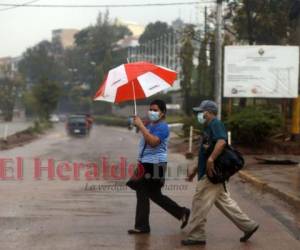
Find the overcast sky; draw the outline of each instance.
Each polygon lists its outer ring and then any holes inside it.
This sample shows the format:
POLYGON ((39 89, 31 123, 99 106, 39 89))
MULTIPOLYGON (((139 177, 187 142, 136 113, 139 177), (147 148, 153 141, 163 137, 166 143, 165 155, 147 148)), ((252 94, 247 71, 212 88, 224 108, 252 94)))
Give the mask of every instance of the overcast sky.
MULTIPOLYGON (((105 11, 105 9, 83 9, 35 8, 23 8, 21 7, 5 11, 0 11, 0 57, 21 55, 27 48, 32 46, 43 39, 51 40, 51 30, 61 28, 75 28, 80 29, 95 23, 99 11, 105 11)), ((154 22, 158 20, 170 23, 180 16, 186 22, 191 22, 195 23, 197 19, 197 14, 195 14, 200 12, 198 19, 202 21, 203 15, 202 15, 205 4, 201 4, 198 10, 195 5, 187 6, 150 7, 120 8, 109 8, 110 18, 120 18, 127 21, 133 21, 145 25, 150 22, 154 22)), ((87 5, 92 4, 123 4, 146 3, 179 2, 189 2, 192 0, 101 0, 40 0, 35 4, 83 4, 87 5)), ((0 3, 23 3, 28 2, 28 0, 0 0, 0 3)), ((208 0, 199 0, 199 2, 204 2, 208 0)), ((0 7, 1 10, 6 7, 0 7)))

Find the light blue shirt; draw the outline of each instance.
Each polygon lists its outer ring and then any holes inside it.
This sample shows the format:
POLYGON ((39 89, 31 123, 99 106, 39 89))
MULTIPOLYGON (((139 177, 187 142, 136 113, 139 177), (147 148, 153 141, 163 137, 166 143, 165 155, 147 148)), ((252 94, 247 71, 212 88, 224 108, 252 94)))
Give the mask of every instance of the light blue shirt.
POLYGON ((152 135, 157 136, 160 140, 160 144, 155 147, 151 147, 150 145, 146 145, 145 149, 143 153, 142 158, 141 155, 145 144, 145 140, 143 136, 141 139, 139 145, 139 155, 138 160, 142 162, 143 163, 150 163, 155 164, 165 162, 169 161, 168 160, 168 148, 169 128, 167 123, 163 121, 160 122, 156 124, 152 123, 147 126, 147 128, 152 135))

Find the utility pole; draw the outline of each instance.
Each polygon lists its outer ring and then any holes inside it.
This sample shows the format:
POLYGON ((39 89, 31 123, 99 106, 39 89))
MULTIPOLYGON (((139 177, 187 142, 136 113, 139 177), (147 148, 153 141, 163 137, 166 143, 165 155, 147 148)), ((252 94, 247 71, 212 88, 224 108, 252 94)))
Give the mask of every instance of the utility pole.
POLYGON ((207 23, 208 15, 207 10, 207 6, 205 6, 205 13, 204 28, 204 35, 205 39, 207 39, 208 27, 207 23))
POLYGON ((127 56, 128 60, 132 61, 131 60, 132 53, 130 52, 132 52, 132 48, 130 47, 128 47, 127 52, 127 56))
POLYGON ((176 31, 173 31, 173 53, 172 58, 173 70, 177 71, 176 70, 176 61, 177 63, 176 58, 177 58, 176 55, 176 31))
POLYGON ((152 40, 152 44, 151 55, 151 62, 154 63, 155 63, 155 40, 152 40))
MULTIPOLYGON (((292 124, 291 128, 292 140, 296 141, 300 140, 300 92, 297 98, 293 100, 292 109, 292 124)), ((292 43, 297 46, 299 46, 300 42, 300 0, 294 0, 289 14, 290 20, 295 22, 295 30, 294 28, 292 43)), ((300 83, 300 78, 298 80, 300 83)))
POLYGON ((169 33, 168 36, 168 63, 167 67, 169 67, 170 69, 171 65, 171 58, 172 54, 171 56, 173 50, 172 49, 171 43, 172 41, 171 42, 172 37, 172 33, 169 33))
POLYGON ((162 67, 163 66, 164 52, 164 38, 163 34, 160 38, 160 59, 159 63, 162 67))
POLYGON ((169 49, 168 44, 168 33, 164 34, 164 39, 165 37, 164 42, 164 64, 163 66, 167 67, 167 58, 169 49))
POLYGON ((155 64, 159 64, 159 58, 160 50, 159 45, 160 47, 160 41, 158 37, 156 40, 156 51, 155 60, 155 64))
POLYGON ((222 36, 222 1, 224 0, 217 0, 217 15, 216 20, 217 18, 216 27, 216 36, 215 49, 216 53, 215 64, 215 102, 217 103, 218 109, 218 118, 221 119, 222 107, 222 43, 223 45, 222 36))

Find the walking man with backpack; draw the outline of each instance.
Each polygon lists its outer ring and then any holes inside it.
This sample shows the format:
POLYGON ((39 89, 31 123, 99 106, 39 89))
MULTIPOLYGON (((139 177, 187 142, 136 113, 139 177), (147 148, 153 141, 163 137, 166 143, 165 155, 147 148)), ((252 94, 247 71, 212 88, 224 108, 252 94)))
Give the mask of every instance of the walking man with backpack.
POLYGON ((221 154, 227 143, 227 133, 223 123, 216 117, 218 110, 216 103, 209 100, 205 100, 200 105, 200 106, 193 109, 197 114, 198 122, 204 125, 204 129, 202 143, 199 151, 198 166, 195 170, 188 174, 187 180, 191 182, 198 173, 198 182, 196 188, 196 192, 193 198, 192 207, 192 211, 187 238, 181 242, 184 245, 205 245, 206 241, 205 226, 207 214, 214 204, 215 204, 217 208, 237 226, 240 230, 244 232, 244 236, 240 238, 240 242, 245 242, 255 233, 259 226, 256 222, 250 219, 239 207, 235 201, 231 198, 229 193, 225 189, 223 183, 215 184, 211 183, 207 177, 207 175, 212 176, 214 172, 214 162, 219 155, 221 154), (208 155, 206 152, 212 152, 208 155))

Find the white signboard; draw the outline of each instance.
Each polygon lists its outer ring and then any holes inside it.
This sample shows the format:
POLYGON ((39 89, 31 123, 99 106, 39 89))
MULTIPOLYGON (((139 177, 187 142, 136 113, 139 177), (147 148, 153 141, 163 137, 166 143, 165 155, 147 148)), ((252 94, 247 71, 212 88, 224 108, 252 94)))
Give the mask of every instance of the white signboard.
POLYGON ((180 110, 181 108, 180 104, 166 104, 167 109, 170 110, 168 109, 172 110, 170 109, 176 110, 180 110))
POLYGON ((225 53, 224 86, 224 97, 256 97, 279 98, 294 98, 298 96, 299 55, 299 48, 296 46, 225 46, 225 53))

